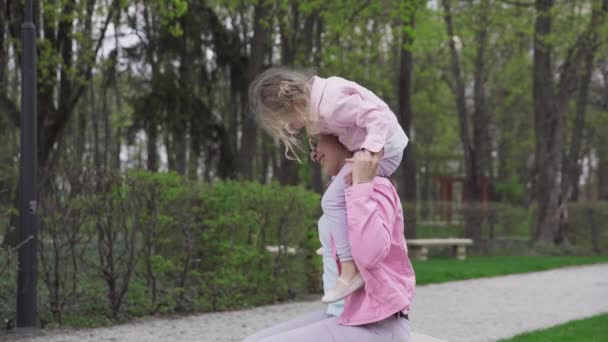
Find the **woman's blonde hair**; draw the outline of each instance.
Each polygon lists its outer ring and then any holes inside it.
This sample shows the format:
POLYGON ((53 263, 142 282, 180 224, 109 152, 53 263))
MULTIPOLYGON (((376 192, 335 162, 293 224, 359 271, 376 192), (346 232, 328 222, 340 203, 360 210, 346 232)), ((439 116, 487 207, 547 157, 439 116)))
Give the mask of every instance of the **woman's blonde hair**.
POLYGON ((315 72, 311 70, 298 70, 281 67, 273 67, 263 72, 254 79, 249 88, 249 101, 251 111, 255 114, 258 122, 270 135, 280 140, 285 146, 285 154, 288 159, 301 161, 296 150, 304 151, 298 131, 289 126, 289 122, 297 120, 303 123, 308 134, 317 134, 312 131, 310 108, 310 81, 315 72), (293 157, 289 155, 290 151, 293 157))

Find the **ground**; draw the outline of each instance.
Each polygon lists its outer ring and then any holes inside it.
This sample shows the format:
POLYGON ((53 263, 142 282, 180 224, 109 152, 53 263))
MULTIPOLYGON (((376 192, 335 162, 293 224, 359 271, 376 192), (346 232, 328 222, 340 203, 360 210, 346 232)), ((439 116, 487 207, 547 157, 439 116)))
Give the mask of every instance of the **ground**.
MULTIPOLYGON (((411 319, 414 332, 449 341, 492 341, 513 336, 523 332, 545 328, 573 320, 608 312, 608 263, 586 266, 572 267, 540 272, 452 282, 417 287, 411 311, 411 319)), ((171 319, 146 319, 109 328, 44 332, 36 337, 10 336, 9 340, 38 342, 115 341, 240 341, 246 336, 260 329, 313 310, 323 309, 323 305, 318 300, 260 307, 246 310, 196 315, 171 319)))

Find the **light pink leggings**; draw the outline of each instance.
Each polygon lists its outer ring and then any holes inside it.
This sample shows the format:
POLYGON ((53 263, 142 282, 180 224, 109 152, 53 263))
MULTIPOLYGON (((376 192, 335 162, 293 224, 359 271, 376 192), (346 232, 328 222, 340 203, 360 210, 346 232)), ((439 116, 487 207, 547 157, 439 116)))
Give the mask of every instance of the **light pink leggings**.
POLYGON ((411 341, 410 336, 411 328, 408 320, 392 316, 381 321, 369 324, 357 326, 348 326, 337 324, 337 317, 329 315, 324 311, 318 311, 303 315, 291 320, 260 331, 251 336, 247 337, 243 342, 341 342, 407 342, 411 341))

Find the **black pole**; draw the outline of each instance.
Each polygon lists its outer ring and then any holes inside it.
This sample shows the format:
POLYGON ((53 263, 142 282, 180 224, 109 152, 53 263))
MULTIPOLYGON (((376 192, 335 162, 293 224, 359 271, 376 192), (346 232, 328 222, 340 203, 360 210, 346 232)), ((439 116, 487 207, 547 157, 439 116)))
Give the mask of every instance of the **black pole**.
POLYGON ((22 77, 21 116, 20 190, 18 246, 18 271, 16 313, 16 330, 22 332, 32 331, 38 329, 37 306, 37 179, 38 166, 37 145, 37 92, 36 88, 37 80, 35 39, 36 31, 33 21, 33 0, 26 1, 24 22, 22 26, 22 40, 23 44, 21 73, 22 77))

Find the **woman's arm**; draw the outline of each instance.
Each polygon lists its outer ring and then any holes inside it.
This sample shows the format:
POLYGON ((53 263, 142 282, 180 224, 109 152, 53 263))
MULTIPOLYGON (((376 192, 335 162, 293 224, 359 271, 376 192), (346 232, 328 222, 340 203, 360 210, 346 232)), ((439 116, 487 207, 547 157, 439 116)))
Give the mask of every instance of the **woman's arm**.
POLYGON ((359 268, 371 268, 384 259, 388 253, 391 245, 391 234, 397 212, 395 201, 391 186, 378 180, 367 183, 357 184, 346 190, 346 199, 349 236, 351 244, 351 251, 355 262, 359 268))

